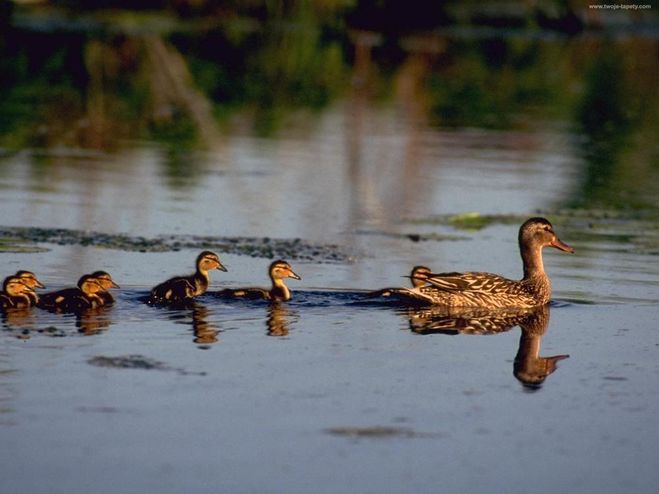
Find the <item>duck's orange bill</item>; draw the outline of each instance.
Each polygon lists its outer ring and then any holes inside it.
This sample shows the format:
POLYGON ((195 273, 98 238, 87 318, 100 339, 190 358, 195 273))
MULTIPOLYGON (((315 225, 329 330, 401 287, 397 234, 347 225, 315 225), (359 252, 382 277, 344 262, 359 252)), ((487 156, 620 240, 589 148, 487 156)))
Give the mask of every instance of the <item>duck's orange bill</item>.
POLYGON ((566 252, 570 253, 574 253, 575 249, 566 244, 556 237, 551 243, 550 245, 553 247, 566 252))

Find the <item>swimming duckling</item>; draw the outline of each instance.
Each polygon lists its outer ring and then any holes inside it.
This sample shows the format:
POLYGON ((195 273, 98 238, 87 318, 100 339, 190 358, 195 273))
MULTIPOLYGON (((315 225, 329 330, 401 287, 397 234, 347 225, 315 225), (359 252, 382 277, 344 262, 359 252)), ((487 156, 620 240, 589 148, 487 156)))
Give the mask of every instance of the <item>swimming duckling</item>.
POLYGON ((428 277, 431 273, 430 268, 422 265, 418 265, 413 268, 409 277, 414 288, 417 288, 427 284, 428 277))
POLYGON ((431 272, 430 268, 421 265, 417 265, 412 270, 409 276, 403 276, 411 279, 412 289, 402 287, 396 288, 386 288, 368 293, 367 297, 371 298, 384 297, 392 297, 399 298, 414 303, 415 301, 425 304, 429 301, 425 296, 416 297, 416 293, 413 289, 418 289, 426 285, 428 276, 431 272))
POLYGON ((103 289, 97 294, 103 302, 103 305, 112 305, 114 302, 114 298, 108 290, 111 288, 120 288, 112 279, 109 273, 105 271, 96 271, 90 275, 97 280, 103 289))
POLYGON ((249 288, 227 289, 220 291, 217 295, 221 297, 230 298, 259 299, 278 301, 287 301, 291 299, 291 292, 284 282, 285 278, 301 279, 292 269, 289 263, 283 260, 279 260, 271 263, 269 267, 269 276, 272 281, 272 285, 271 289, 259 288, 249 288))
POLYGON ((209 270, 216 269, 227 272, 226 268, 220 261, 218 255, 210 251, 204 251, 196 258, 196 272, 189 276, 174 277, 158 285, 151 290, 150 301, 153 303, 175 303, 189 300, 204 293, 207 289, 209 284, 209 270))
POLYGON ((35 292, 35 288, 45 288, 45 286, 39 281, 34 273, 29 271, 23 270, 18 270, 14 276, 20 279, 30 290, 25 293, 30 299, 30 306, 36 306, 39 301, 39 295, 35 292))
POLYGON ((103 305, 103 299, 98 295, 104 289, 99 280, 91 275, 84 275, 79 280, 76 288, 69 288, 45 294, 40 298, 39 307, 50 310, 56 310, 64 312, 76 312, 84 309, 95 308, 99 307, 103 305))
POLYGON ((2 291, 0 294, 0 309, 22 308, 31 307, 31 295, 29 294, 32 290, 24 283, 22 279, 16 276, 9 276, 3 281, 2 291))

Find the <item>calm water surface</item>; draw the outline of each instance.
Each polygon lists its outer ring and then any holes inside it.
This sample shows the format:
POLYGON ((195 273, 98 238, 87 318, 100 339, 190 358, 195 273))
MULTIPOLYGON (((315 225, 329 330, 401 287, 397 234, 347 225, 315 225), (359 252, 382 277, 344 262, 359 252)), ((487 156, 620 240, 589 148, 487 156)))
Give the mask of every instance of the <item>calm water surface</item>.
MULTIPOLYGON (((3 317, 0 350, 0 472, 9 492, 493 492, 654 492, 659 484, 659 430, 655 424, 659 409, 659 283, 656 175, 642 189, 630 184, 626 192, 651 199, 644 210, 569 208, 584 191, 584 148, 567 123, 536 121, 515 130, 436 127, 407 114, 397 103, 367 104, 352 95, 315 114, 299 112, 277 137, 260 137, 235 121, 208 150, 182 151, 174 158, 170 148, 148 141, 127 142, 119 152, 86 151, 68 147, 7 152, 0 161, 0 225, 60 228, 137 236, 188 235, 288 238, 336 245, 351 256, 350 262, 290 261, 303 280, 290 282, 295 299, 279 306, 201 298, 194 309, 176 311, 145 306, 140 300, 150 287, 169 276, 189 271, 197 251, 137 252, 72 245, 38 244, 48 252, 31 253, 12 248, 0 254, 3 273, 32 268, 50 289, 72 284, 80 274, 106 268, 122 287, 112 309, 80 317, 35 311, 3 317), (413 264, 424 263, 437 270, 488 270, 514 278, 522 275, 516 239, 520 221, 540 211, 552 220, 562 240, 577 248, 575 256, 546 250, 544 262, 554 284, 554 301, 547 314, 530 329, 513 326, 489 335, 434 331, 427 324, 430 315, 361 301, 361 290, 401 284, 413 264), (482 228, 463 228, 450 218, 475 218, 499 214, 482 228), (167 173, 172 159, 189 162, 188 175, 167 173), (123 368, 99 365, 123 356, 123 368), (524 370, 536 377, 532 386, 524 370), (555 362, 545 358, 570 355, 555 362)), ((230 272, 212 274, 212 288, 264 284, 269 259, 219 253, 230 272)))

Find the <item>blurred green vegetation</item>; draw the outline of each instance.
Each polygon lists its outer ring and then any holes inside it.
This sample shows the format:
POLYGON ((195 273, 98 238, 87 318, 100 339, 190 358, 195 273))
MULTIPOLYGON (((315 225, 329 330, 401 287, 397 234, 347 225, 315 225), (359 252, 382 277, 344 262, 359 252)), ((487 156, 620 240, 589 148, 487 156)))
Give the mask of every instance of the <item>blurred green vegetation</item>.
POLYGON ((385 104, 401 97, 400 87, 416 88, 402 97, 420 102, 427 122, 438 127, 479 127, 505 129, 527 126, 534 118, 571 123, 584 165, 580 187, 572 200, 575 207, 611 205, 619 208, 647 204, 648 194, 618 194, 620 184, 643 177, 654 191, 659 158, 655 141, 659 124, 659 99, 655 88, 659 75, 656 37, 627 37, 612 41, 605 36, 572 37, 584 27, 568 1, 558 0, 538 5, 514 1, 481 8, 477 2, 423 2, 416 0, 231 1, 175 0, 146 0, 135 10, 131 2, 116 0, 42 2, 37 8, 0 0, 0 146, 10 150, 63 146, 113 150, 136 138, 160 142, 167 153, 167 174, 173 183, 187 183, 197 168, 192 158, 197 150, 213 142, 237 115, 251 123, 252 131, 263 137, 275 136, 286 126, 288 117, 300 112, 319 112, 333 104, 363 95, 385 104))

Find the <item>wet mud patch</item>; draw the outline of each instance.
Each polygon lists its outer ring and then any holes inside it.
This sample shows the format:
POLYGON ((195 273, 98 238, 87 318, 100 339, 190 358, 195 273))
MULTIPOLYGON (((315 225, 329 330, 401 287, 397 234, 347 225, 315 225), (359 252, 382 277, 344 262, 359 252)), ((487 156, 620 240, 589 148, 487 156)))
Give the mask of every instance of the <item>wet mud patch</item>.
POLYGON ((26 245, 25 243, 16 238, 10 236, 6 236, 2 235, 0 238, 0 253, 38 253, 47 252, 48 249, 38 246, 31 244, 26 245))
POLYGON ((336 244, 316 244, 307 242, 299 238, 289 239, 278 239, 266 237, 227 237, 170 235, 151 238, 67 229, 27 227, 0 227, 0 252, 3 252, 3 246, 8 246, 10 252, 41 252, 47 250, 36 244, 79 245, 128 251, 147 252, 157 252, 176 251, 184 249, 211 249, 223 253, 270 259, 279 258, 320 262, 350 262, 354 257, 336 244))
POLYGON ((379 439, 402 438, 427 438, 440 437, 439 433, 431 433, 419 432, 407 427, 391 426, 381 426, 376 426, 356 427, 350 426, 344 426, 325 429, 324 432, 330 435, 340 437, 344 437, 352 439, 379 439))
POLYGON ((408 233, 395 233, 378 230, 359 230, 355 232, 357 235, 368 236, 379 236, 391 238, 408 240, 413 242, 430 241, 458 241, 469 240, 469 237, 461 235, 457 235, 433 233, 418 233, 414 232, 408 233))
POLYGON ((116 356, 112 357, 106 356, 96 356, 87 360, 87 363, 93 366, 116 369, 134 369, 164 371, 172 371, 182 375, 190 375, 205 376, 206 372, 190 372, 180 368, 172 367, 162 362, 140 355, 128 355, 126 356, 116 356))

